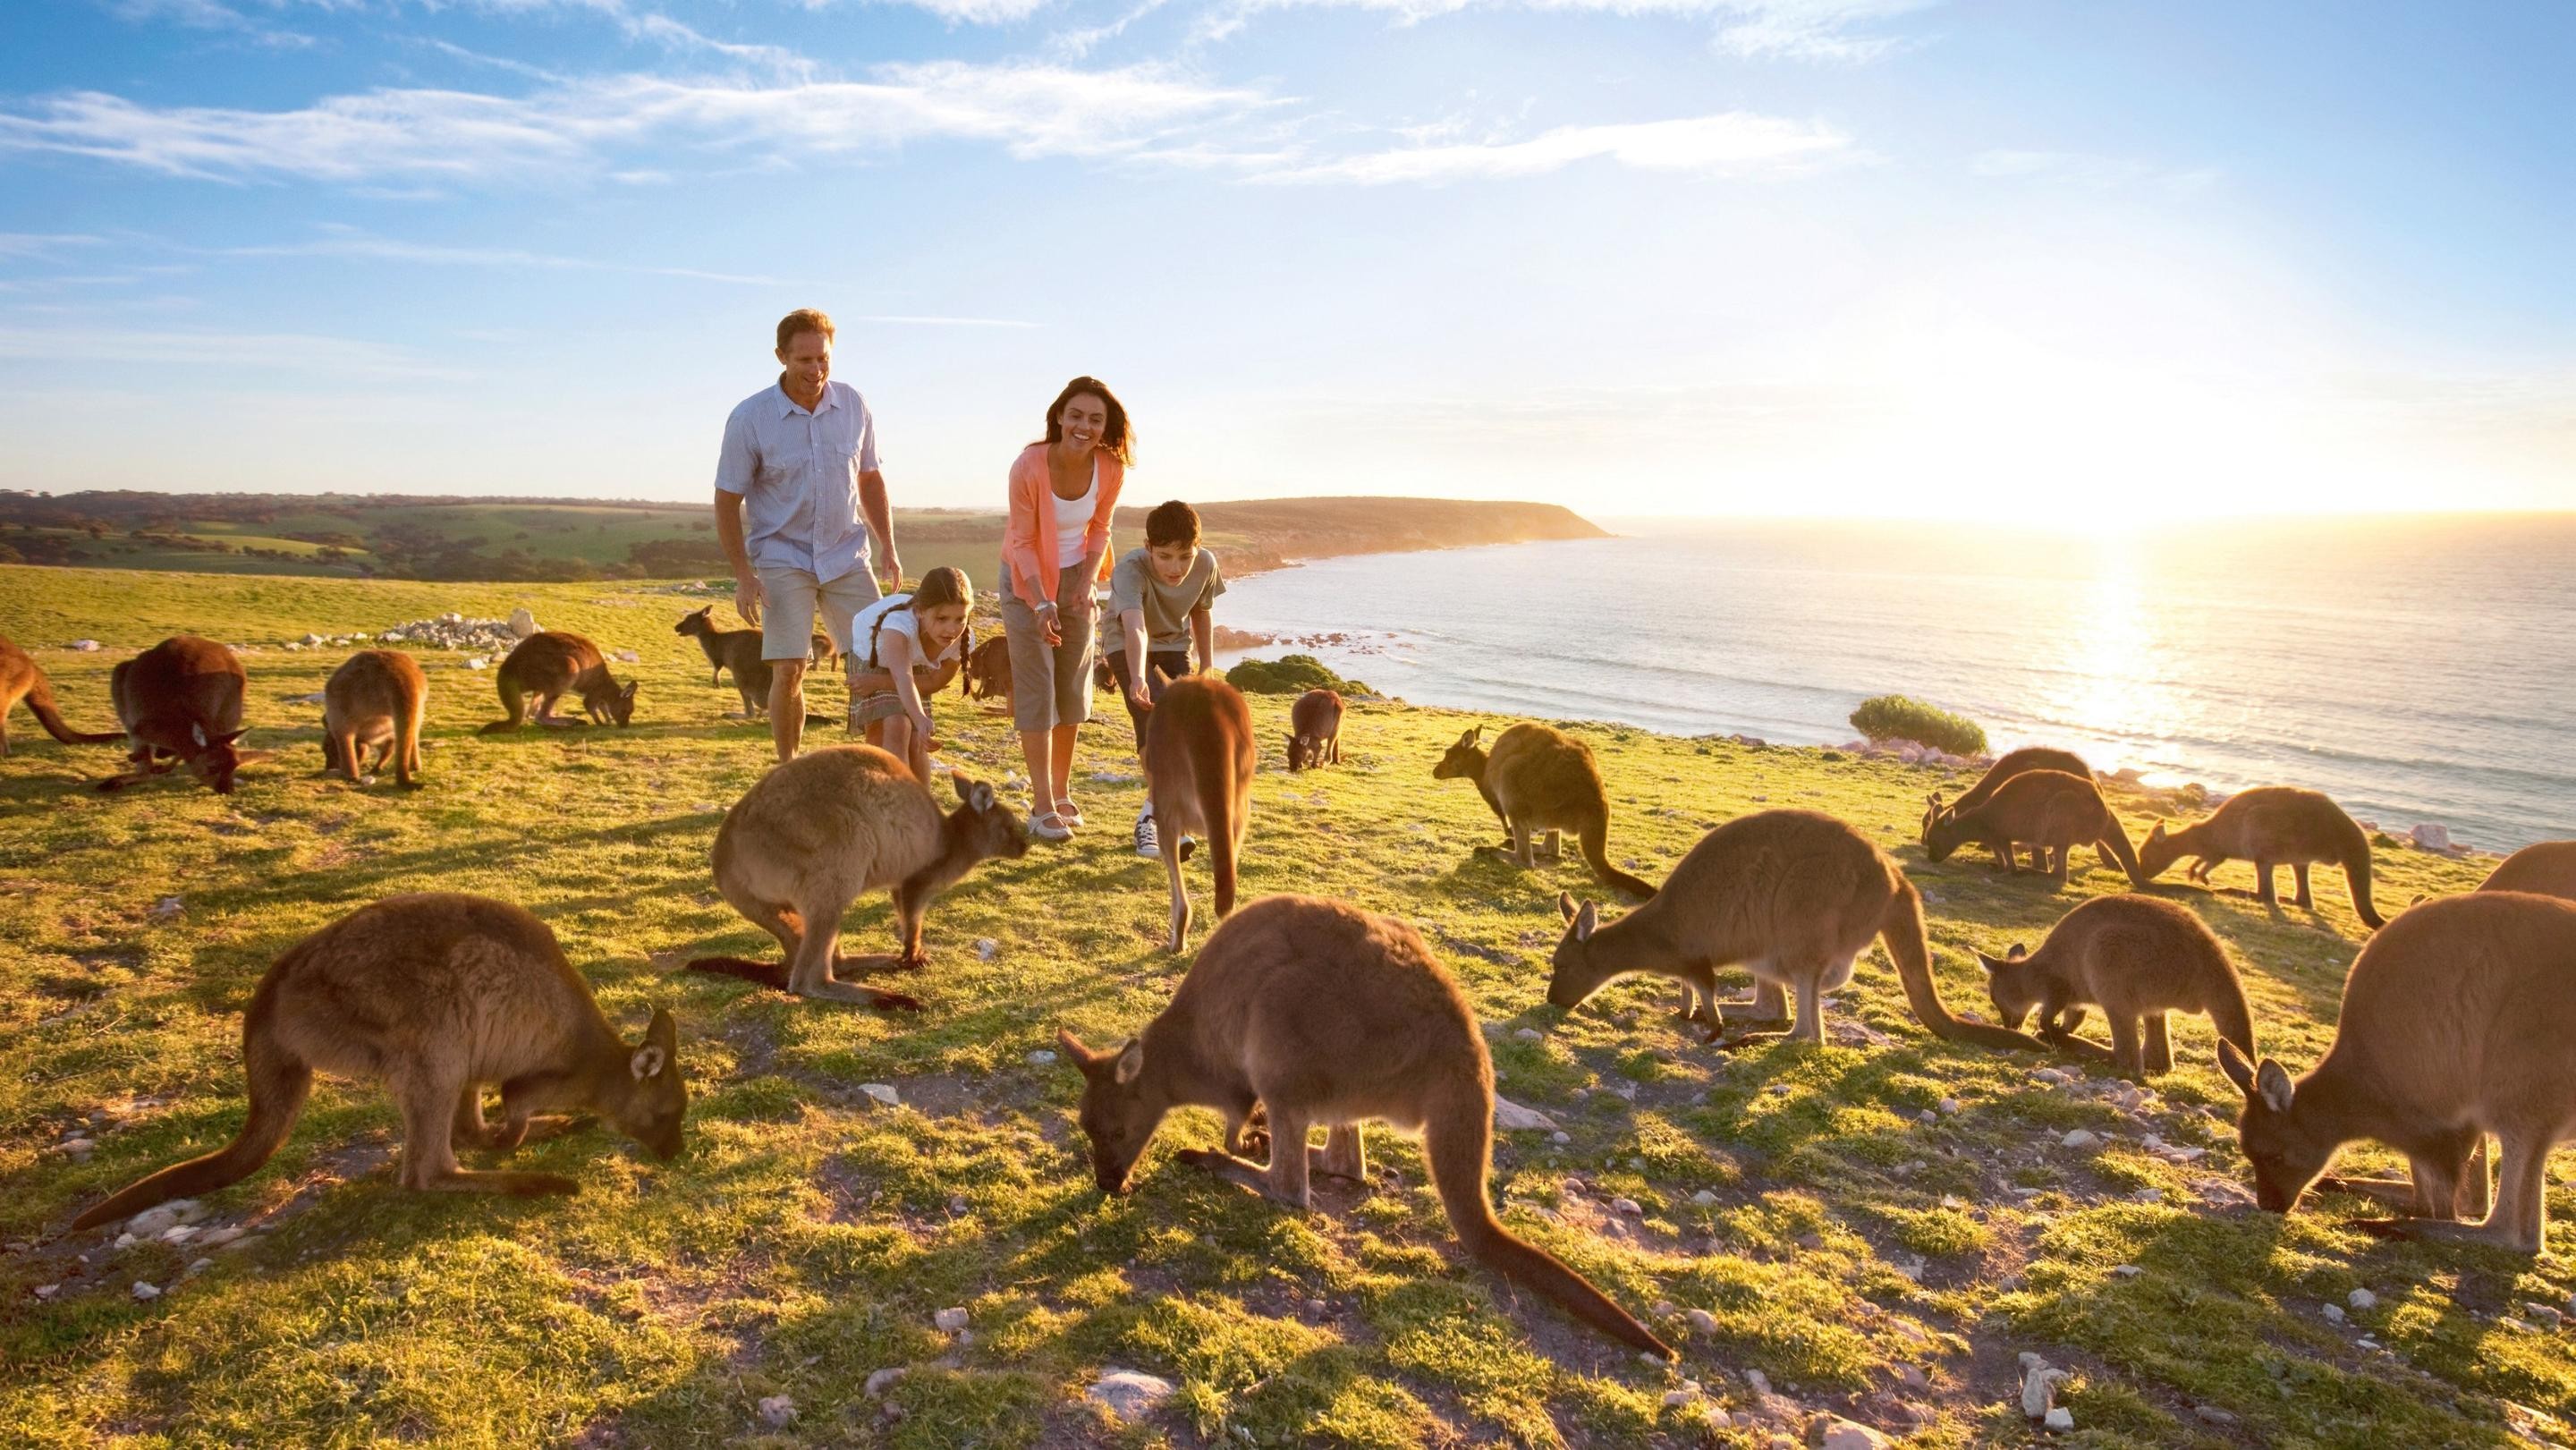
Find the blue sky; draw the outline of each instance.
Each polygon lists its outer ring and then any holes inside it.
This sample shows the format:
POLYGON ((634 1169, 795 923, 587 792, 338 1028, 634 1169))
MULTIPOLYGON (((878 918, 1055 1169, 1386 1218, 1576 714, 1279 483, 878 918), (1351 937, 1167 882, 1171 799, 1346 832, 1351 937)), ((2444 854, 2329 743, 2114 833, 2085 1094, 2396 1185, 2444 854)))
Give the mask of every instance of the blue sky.
POLYGON ((1064 377, 1091 371, 1118 387, 1140 424, 1142 489, 1199 498, 1356 491, 1547 498, 1599 513, 1957 513, 2093 523, 2166 515, 2407 507, 2576 507, 2576 99, 2576 5, 1984 4, 1930 0, 729 0, 50 0, 0 9, 0 486, 703 496, 725 411, 774 376, 768 329, 790 306, 821 305, 842 321, 838 373, 870 396, 899 503, 997 504, 1005 466, 1064 377))

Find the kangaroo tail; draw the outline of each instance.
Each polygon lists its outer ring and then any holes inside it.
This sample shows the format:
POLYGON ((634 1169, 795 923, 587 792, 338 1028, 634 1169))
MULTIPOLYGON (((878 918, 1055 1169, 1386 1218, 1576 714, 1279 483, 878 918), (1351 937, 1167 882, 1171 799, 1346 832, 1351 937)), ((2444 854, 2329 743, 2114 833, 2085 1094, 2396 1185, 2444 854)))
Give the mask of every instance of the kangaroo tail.
POLYGON ((2385 925, 2385 920, 2374 908, 2371 891, 2372 861, 2368 839, 2357 824, 2353 824, 2343 845, 2342 861, 2356 913, 2366 926, 2375 931, 2385 925))
POLYGON ((1881 938, 1893 961, 1915 1017, 1937 1037, 1989 1046, 2049 1052, 2047 1043, 2028 1034, 1989 1024, 1964 1021, 1951 1015, 1940 999, 1933 978, 1928 936, 1918 891, 1900 873, 1895 881, 1896 893, 1881 921, 1881 938))
POLYGON ((1587 820, 1577 834, 1582 855, 1597 877, 1605 883, 1640 902, 1656 895, 1657 887, 1611 865, 1607 857, 1606 847, 1607 810, 1587 820))
POLYGON ((2108 858, 2115 860, 2134 887, 2143 888, 2149 884, 2141 863, 2117 818, 2106 809, 2104 815, 2106 829, 2097 842, 2097 848, 2108 858))
POLYGON ((492 734, 519 728, 525 719, 525 700, 514 675, 506 666, 496 672, 496 691, 507 718, 484 725, 479 733, 492 734))
POLYGON ((154 1172, 80 1215, 71 1227, 82 1230, 127 1218, 171 1199, 195 1196, 237 1182, 263 1165, 286 1139, 309 1093, 313 1070, 272 1040, 264 1030, 246 1027, 244 1052, 249 1102, 247 1117, 235 1141, 222 1149, 154 1172))
POLYGON ((90 744, 120 742, 126 739, 125 731, 99 732, 83 732, 72 730, 59 712, 48 682, 39 677, 25 697, 26 705, 47 733, 59 742, 67 744, 90 744))
POLYGON ((1212 870, 1214 910, 1221 920, 1233 910, 1236 892, 1240 822, 1236 819, 1237 783, 1231 749, 1218 737, 1198 742, 1191 763, 1201 813, 1208 828, 1212 870))
POLYGON ((1487 1193, 1491 1139, 1491 1101, 1488 1093, 1461 1091, 1428 1117, 1424 1143, 1431 1173, 1454 1232, 1467 1254, 1506 1280, 1549 1298, 1577 1320, 1637 1349, 1673 1360, 1673 1349, 1584 1278, 1551 1255, 1509 1232, 1495 1217, 1487 1193))
POLYGON ((738 978, 783 991, 789 988, 789 969, 785 963, 774 963, 729 956, 711 956, 691 959, 685 969, 738 978))

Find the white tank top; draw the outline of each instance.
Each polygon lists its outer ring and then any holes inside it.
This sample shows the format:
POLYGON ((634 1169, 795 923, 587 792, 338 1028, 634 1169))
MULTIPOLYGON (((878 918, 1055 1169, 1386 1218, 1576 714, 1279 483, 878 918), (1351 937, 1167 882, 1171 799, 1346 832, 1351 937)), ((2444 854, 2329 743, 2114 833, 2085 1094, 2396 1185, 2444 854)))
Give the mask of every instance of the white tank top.
POLYGON ((1085 492, 1079 498, 1067 499, 1058 496, 1053 500, 1057 537, 1056 565, 1059 569, 1078 564, 1085 556, 1085 537, 1096 510, 1098 495, 1098 465, 1095 457, 1085 492))

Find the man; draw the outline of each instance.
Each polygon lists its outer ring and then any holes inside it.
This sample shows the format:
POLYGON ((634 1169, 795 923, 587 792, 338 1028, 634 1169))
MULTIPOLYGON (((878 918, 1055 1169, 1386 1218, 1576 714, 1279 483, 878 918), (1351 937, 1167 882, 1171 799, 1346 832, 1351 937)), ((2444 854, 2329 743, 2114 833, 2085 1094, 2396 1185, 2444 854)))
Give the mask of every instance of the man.
POLYGON ((718 535, 736 577, 736 609, 745 622, 763 629, 762 654, 773 670, 768 708, 777 759, 785 763, 797 752, 805 717, 802 683, 818 609, 825 632, 844 656, 852 649, 851 621, 881 593, 869 571, 871 534, 876 544, 876 577, 890 593, 901 580, 885 484, 878 467, 872 417, 857 390, 829 378, 834 324, 819 310, 799 309, 777 323, 775 354, 784 368, 777 383, 737 405, 726 422, 715 483, 715 518, 718 535))

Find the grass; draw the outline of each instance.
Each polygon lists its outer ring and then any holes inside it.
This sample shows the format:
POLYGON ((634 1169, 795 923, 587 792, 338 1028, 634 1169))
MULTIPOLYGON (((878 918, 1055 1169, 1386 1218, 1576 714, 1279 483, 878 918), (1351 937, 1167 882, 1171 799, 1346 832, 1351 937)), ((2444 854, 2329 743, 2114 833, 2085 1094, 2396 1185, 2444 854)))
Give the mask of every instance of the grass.
MULTIPOLYGON (((1558 1117, 1570 1141, 1503 1134, 1493 1186, 1505 1218, 1686 1343, 1677 1369, 1650 1368, 1460 1259, 1412 1144, 1380 1136, 1388 1180, 1295 1217, 1172 1163, 1172 1148, 1213 1143, 1212 1118, 1176 1118, 1122 1201, 1096 1195, 1072 1118, 1076 1074, 1028 1061, 1065 1022, 1096 1044, 1121 1039, 1163 1003, 1185 964, 1161 954, 1162 868, 1127 854, 1123 827, 1139 800, 1120 721, 1085 735, 1083 840, 983 868, 935 909, 917 1018, 813 1006, 676 968, 691 954, 772 950, 712 895, 705 857, 722 808, 760 774, 769 749, 670 625, 693 601, 634 585, 461 586, 0 568, 0 628, 38 652, 76 725, 103 726, 108 666, 180 627, 250 645, 252 743, 284 751, 225 799, 178 781, 97 796, 114 750, 56 746, 20 715, 0 792, 0 1416, 23 1445, 1133 1445, 1767 1445, 1707 1415, 1753 1405, 1748 1370, 1791 1399, 1952 1446, 2030 1442, 2013 1396, 2019 1350, 2073 1369, 2071 1445, 2488 1446, 2576 1421, 2576 1360, 2563 1333, 2512 1319, 2522 1301, 2566 1303, 2575 1195, 2553 1183, 2554 1255, 2535 1264, 2483 1251, 2382 1244, 2349 1226, 2371 1209, 2336 1197, 2284 1219, 2252 1210, 2205 1021, 2177 1028, 2179 1067, 2130 1110, 2101 1075, 2053 1086, 2031 1061, 1937 1044, 1916 1028, 1875 950, 1830 1012, 1831 1044, 1718 1053, 1675 1029, 1669 991, 1619 985, 1567 1018, 1542 1003, 1559 887, 1595 895, 1578 861, 1525 875, 1470 851, 1495 833, 1480 799, 1427 773, 1462 717, 1393 705, 1351 706, 1342 767, 1290 777, 1275 756, 1288 700, 1254 698, 1263 747, 1245 889, 1339 894, 1420 925, 1491 1023, 1503 1093, 1558 1117), (668 1166, 594 1128, 528 1147, 519 1158, 583 1182, 578 1198, 524 1202, 405 1195, 390 1181, 396 1122, 380 1090, 326 1082, 274 1162, 208 1200, 209 1222, 259 1229, 188 1278, 189 1250, 61 1233, 71 1214, 144 1171, 227 1140, 242 1120, 239 1010, 283 947, 367 900, 419 888, 482 891, 548 919, 622 1031, 673 1005, 693 1086, 689 1151, 668 1166), (516 607, 643 656, 636 728, 482 739, 491 679, 435 654, 427 789, 412 795, 317 777, 316 692, 336 656, 276 650, 277 640, 516 607), (1180 1391, 1146 1426, 1112 1429, 1079 1396, 1110 1365, 1166 1376, 1180 1391), (107 1115, 86 1162, 54 1146, 93 1113, 107 1115), (2340 1329, 2319 1315, 2359 1286, 2380 1299, 2340 1329), (2142 1150, 2145 1133, 2210 1151, 2189 1167, 2142 1150), (932 1327, 946 1306, 971 1311, 970 1339, 932 1327), (798 1416, 773 1430, 756 1405, 783 1393, 798 1416), (2057 1145, 2073 1125, 2109 1135, 2099 1151, 2057 1145), (876 1107, 859 1084, 894 1084, 904 1106, 876 1107), (1685 1376, 1707 1397, 1664 1404, 1685 1376), (870 1374, 909 1370, 874 1399, 870 1374)), ((1945 995, 1983 1006, 1968 950, 2035 941, 2069 903, 2118 886, 2089 856, 2065 896, 1962 859, 1931 867, 1909 841, 1923 795, 1964 775, 1581 725, 1614 792, 1613 856, 1654 880, 1710 825, 1770 805, 1831 810, 1895 851, 1927 895, 1945 995)), ((2300 1068, 2322 1051, 2359 929, 2329 876, 2315 914, 2170 885, 2235 951, 2271 1048, 2300 1068)), ((937 705, 955 762, 1000 778, 1017 754, 1004 719, 949 695, 937 705)), ((2467 888, 2483 865, 2383 847, 2381 899, 2467 888)), ((891 936, 881 899, 852 913, 862 950, 891 936)), ((2167 803, 2115 793, 2134 834, 2167 803)))

